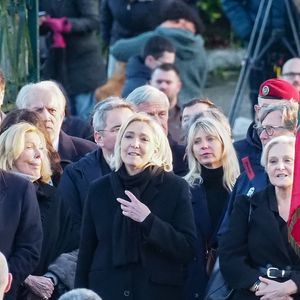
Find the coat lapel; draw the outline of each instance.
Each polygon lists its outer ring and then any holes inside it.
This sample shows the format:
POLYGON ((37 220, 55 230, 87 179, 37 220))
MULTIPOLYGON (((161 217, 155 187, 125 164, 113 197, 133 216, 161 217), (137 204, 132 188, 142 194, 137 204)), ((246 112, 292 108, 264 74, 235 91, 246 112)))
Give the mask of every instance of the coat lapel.
POLYGON ((6 189, 7 191, 7 186, 4 176, 3 172, 0 169, 0 203, 4 201, 7 196, 6 189))
POLYGON ((78 155, 77 151, 72 140, 70 136, 69 136, 61 130, 60 132, 59 139, 59 144, 58 151, 61 158, 61 161, 67 163, 71 163, 73 158, 77 157, 78 155))

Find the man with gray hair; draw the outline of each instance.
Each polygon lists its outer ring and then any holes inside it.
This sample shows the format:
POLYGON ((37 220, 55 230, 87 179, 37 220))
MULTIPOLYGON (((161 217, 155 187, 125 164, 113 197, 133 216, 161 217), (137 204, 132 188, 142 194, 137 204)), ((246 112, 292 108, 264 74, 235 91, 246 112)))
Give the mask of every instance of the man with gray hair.
POLYGON ((4 299, 3 298, 5 293, 9 291, 11 285, 12 279, 12 275, 13 274, 9 273, 7 262, 5 257, 0 251, 0 300, 4 299))
POLYGON ((98 149, 88 154, 77 162, 69 165, 65 169, 58 188, 61 195, 71 209, 75 229, 79 241, 81 222, 85 198, 86 198, 89 186, 92 181, 101 177, 111 172, 112 158, 117 134, 121 126, 133 113, 133 109, 130 104, 124 102, 121 98, 115 97, 110 97, 96 104, 94 110, 93 119, 94 137, 95 141, 98 146, 98 149))
POLYGON ((103 300, 96 293, 91 290, 90 290, 83 288, 79 288, 70 291, 61 296, 58 300, 103 300))
POLYGON ((44 123, 53 146, 58 152, 63 163, 68 163, 76 161, 89 152, 95 149, 96 145, 89 141, 68 135, 61 130, 61 127, 65 116, 66 98, 58 84, 53 81, 41 81, 37 83, 30 83, 22 87, 17 96, 16 102, 16 106, 21 109, 27 109, 32 110, 38 113, 44 123))
POLYGON ((135 89, 135 90, 130 93, 126 99, 126 102, 131 103, 135 108, 136 112, 144 112, 151 116, 160 124, 168 138, 170 146, 172 151, 173 159, 173 167, 174 173, 181 176, 185 175, 187 170, 187 166, 184 160, 185 148, 174 141, 168 133, 168 125, 169 109, 170 105, 169 100, 165 93, 161 91, 156 88, 149 85, 145 85, 135 89))

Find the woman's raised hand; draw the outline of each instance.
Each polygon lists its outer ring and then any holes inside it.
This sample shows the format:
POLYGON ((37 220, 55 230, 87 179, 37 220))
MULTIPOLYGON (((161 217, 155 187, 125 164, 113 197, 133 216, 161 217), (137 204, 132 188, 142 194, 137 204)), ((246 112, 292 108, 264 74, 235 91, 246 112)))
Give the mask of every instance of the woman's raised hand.
POLYGON ((131 192, 126 190, 125 193, 129 198, 132 201, 128 201, 121 198, 117 198, 117 200, 121 205, 121 207, 123 215, 128 217, 137 222, 143 222, 146 218, 151 212, 148 207, 136 198, 131 192))

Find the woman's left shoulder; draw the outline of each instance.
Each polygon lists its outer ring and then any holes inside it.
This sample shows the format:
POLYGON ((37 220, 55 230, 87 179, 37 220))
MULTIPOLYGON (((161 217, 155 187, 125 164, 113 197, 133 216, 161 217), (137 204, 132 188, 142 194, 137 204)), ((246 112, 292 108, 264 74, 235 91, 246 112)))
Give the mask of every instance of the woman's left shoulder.
POLYGON ((188 187, 188 184, 185 179, 177 175, 172 172, 168 172, 164 171, 163 175, 162 180, 164 184, 170 184, 174 185, 174 189, 177 186, 184 187, 188 187))

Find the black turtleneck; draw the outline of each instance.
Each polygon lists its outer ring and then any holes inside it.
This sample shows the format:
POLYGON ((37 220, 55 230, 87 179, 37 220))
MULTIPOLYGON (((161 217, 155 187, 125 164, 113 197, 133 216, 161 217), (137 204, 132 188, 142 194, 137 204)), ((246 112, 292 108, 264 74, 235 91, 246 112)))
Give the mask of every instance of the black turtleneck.
POLYGON ((213 234, 217 228, 219 224, 220 220, 223 216, 225 206, 228 200, 228 192, 223 185, 223 166, 215 169, 208 169, 202 166, 202 173, 203 183, 206 194, 208 209, 210 215, 212 227, 213 234))

